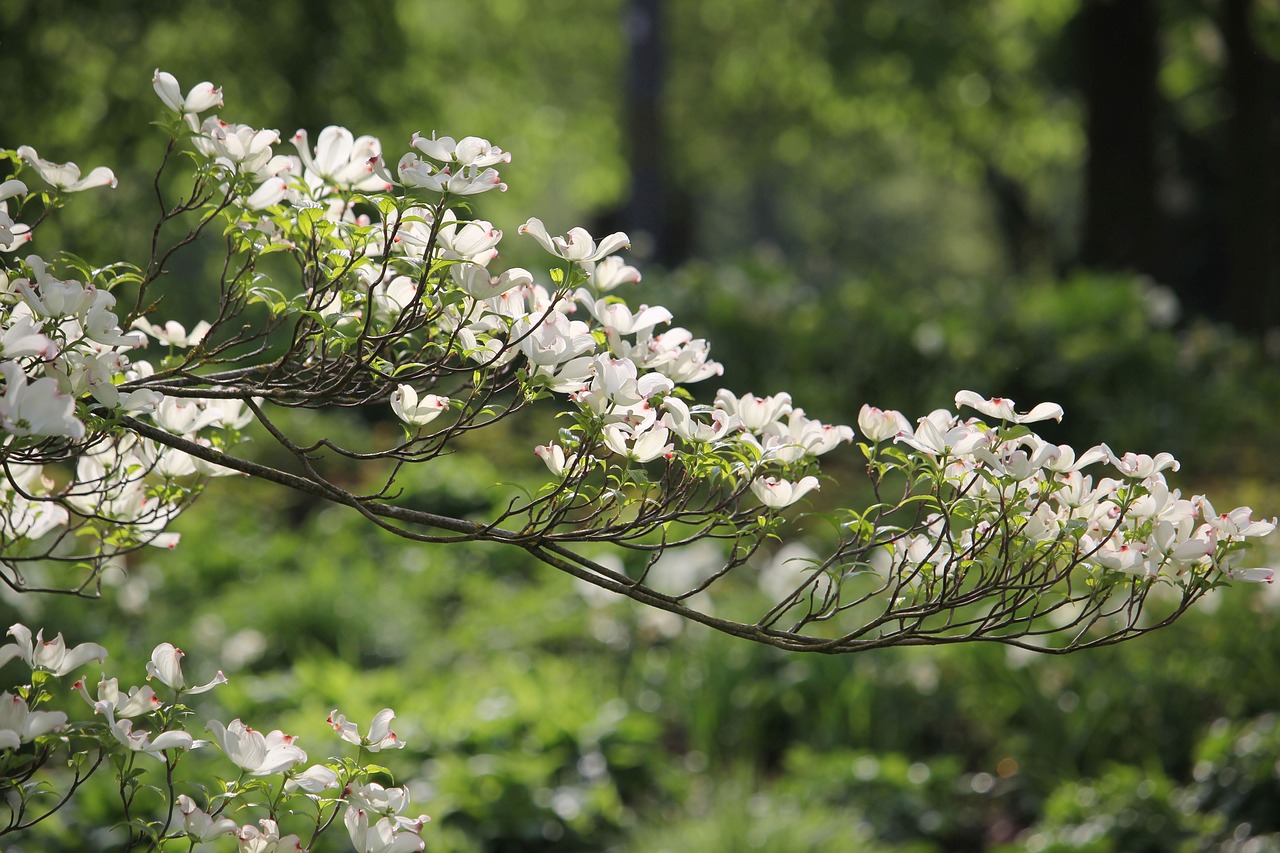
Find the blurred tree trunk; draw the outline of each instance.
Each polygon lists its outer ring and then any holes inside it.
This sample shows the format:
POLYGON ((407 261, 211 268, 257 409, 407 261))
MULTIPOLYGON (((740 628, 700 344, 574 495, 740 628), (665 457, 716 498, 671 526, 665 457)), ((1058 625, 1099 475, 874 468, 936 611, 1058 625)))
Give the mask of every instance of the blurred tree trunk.
POLYGON ((666 131, 662 109, 662 97, 665 75, 665 43, 663 32, 662 0, 629 0, 624 23, 629 49, 625 99, 625 125, 629 141, 630 195, 622 214, 621 226, 627 230, 633 240, 633 248, 640 257, 651 259, 670 266, 682 259, 670 218, 670 201, 665 169, 666 131))
POLYGON ((1131 269, 1161 277, 1162 222, 1157 205, 1156 126, 1158 107, 1158 20, 1151 0, 1085 0, 1077 22, 1081 86, 1087 106, 1087 155, 1080 262, 1087 266, 1131 269))
POLYGON ((1219 22, 1227 53, 1224 85, 1231 107, 1225 130, 1225 171, 1227 268, 1222 271, 1219 312, 1240 329, 1263 331, 1280 323, 1280 201, 1275 160, 1280 153, 1275 105, 1277 64, 1266 55, 1253 36, 1254 0, 1223 0, 1219 22))

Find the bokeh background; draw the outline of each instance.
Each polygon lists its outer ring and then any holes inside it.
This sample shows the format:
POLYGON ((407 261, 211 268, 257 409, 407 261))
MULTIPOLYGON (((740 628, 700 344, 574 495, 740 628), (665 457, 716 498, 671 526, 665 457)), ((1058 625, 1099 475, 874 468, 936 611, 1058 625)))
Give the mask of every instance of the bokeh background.
MULTIPOLYGON (((477 210, 507 233, 504 260, 533 267, 539 258, 514 232, 532 214, 552 229, 628 230, 646 279, 631 301, 666 305, 726 363, 725 385, 739 391, 789 391, 812 417, 852 423, 862 402, 923 414, 964 388, 1067 408, 1055 440, 1180 456, 1180 487, 1274 516, 1280 504, 1280 9, 1277 0, 412 0, 221 0, 9 0, 0 6, 0 145, 116 169, 121 188, 75 201, 41 239, 99 261, 142 253, 154 218, 150 179, 163 147, 150 80, 154 68, 224 86, 226 119, 291 132, 335 123, 379 136, 394 160, 414 132, 485 136, 513 153, 506 195, 484 195, 477 210)), ((989 646, 886 651, 841 658, 783 656, 593 594, 515 554, 489 548, 422 548, 376 534, 356 516, 244 482, 217 482, 183 522, 179 551, 138 555, 97 601, 5 596, 0 615, 109 645, 122 683, 162 639, 181 645, 196 676, 224 667, 232 683, 203 697, 208 715, 270 721, 298 734, 317 757, 332 745, 322 721, 337 702, 355 720, 391 704, 409 747, 388 762, 434 820, 427 832, 431 851, 1242 851, 1280 851, 1280 640, 1271 590, 1228 589, 1173 627, 1131 644, 1054 659, 989 646)), ((539 477, 528 436, 499 433, 410 477, 407 500, 456 513, 486 514, 497 482, 539 477)), ((12 850, 111 849, 111 804, 106 784, 12 850)), ((165 314, 191 321, 209 304, 197 255, 165 314)), ((838 471, 849 491, 824 486, 823 500, 859 499, 854 454, 838 471)), ((325 421, 332 436, 394 427, 360 417, 325 421)))

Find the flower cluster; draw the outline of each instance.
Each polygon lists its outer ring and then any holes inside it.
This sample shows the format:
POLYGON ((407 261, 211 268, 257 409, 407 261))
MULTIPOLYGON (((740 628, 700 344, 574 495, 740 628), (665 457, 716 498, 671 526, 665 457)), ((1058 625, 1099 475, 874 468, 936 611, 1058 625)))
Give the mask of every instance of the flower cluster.
MULTIPOLYGON (((235 771, 223 780, 224 792, 210 799, 206 811, 190 793, 175 793, 175 771, 184 752, 207 747, 211 741, 196 738, 184 728, 191 711, 183 704, 184 698, 207 692, 228 681, 220 671, 205 685, 188 687, 181 667, 183 652, 168 642, 156 646, 145 668, 147 680, 159 683, 163 697, 149 684, 120 689, 118 678, 102 675, 92 694, 83 676, 72 687, 93 711, 91 721, 71 721, 66 711, 37 709, 57 699, 53 680, 106 660, 107 650, 92 642, 68 648, 61 634, 48 641, 17 623, 8 630, 14 641, 0 648, 0 666, 19 657, 32 669, 32 683, 17 693, 0 693, 0 781, 26 777, 48 763, 56 749, 82 750, 92 744, 118 758, 122 796, 129 802, 143 786, 148 764, 134 768, 133 756, 146 755, 164 764, 172 808, 181 814, 181 828, 157 823, 146 826, 153 844, 184 838, 194 846, 232 836, 243 850, 303 850, 300 834, 282 831, 280 820, 290 822, 309 836, 308 846, 340 815, 357 853, 383 853, 424 850, 421 833, 429 817, 406 814, 411 799, 405 787, 386 787, 368 779, 371 769, 357 761, 335 757, 303 769, 307 756, 295 737, 278 730, 260 732, 235 719, 225 725, 214 718, 205 727, 235 771), (247 809, 265 809, 267 816, 243 823, 225 815, 231 805, 237 815, 247 809), (313 803, 314 821, 296 819, 301 810, 288 804, 292 797, 313 803), (287 796, 262 797, 273 791, 287 796)), ((356 726, 335 710, 328 721, 342 739, 370 753, 405 745, 388 727, 395 713, 385 708, 374 717, 368 737, 361 737, 356 726)), ((7 804, 15 818, 41 806, 31 786, 13 786, 7 804)), ((73 790, 83 777, 70 781, 73 790)))
POLYGON ((898 536, 885 530, 880 537, 891 540, 871 560, 879 570, 924 580, 923 564, 941 571, 954 570, 985 549, 1001 534, 995 525, 1016 518, 1018 547, 1032 552, 1048 546, 1065 546, 1086 566, 1148 578, 1187 581, 1203 579, 1214 569, 1227 579, 1273 582, 1272 568, 1240 568, 1245 539, 1271 534, 1277 520, 1255 520, 1247 506, 1219 515, 1203 495, 1184 498, 1167 484, 1163 472, 1180 467, 1171 455, 1116 454, 1104 443, 1077 455, 1071 447, 1048 442, 1021 425, 1063 417, 1060 407, 1044 403, 1023 414, 1016 413, 1012 399, 985 399, 970 390, 956 394, 956 405, 975 409, 991 421, 964 419, 946 410, 934 411, 911 427, 901 413, 864 407, 859 418, 860 429, 874 441, 907 445, 935 469, 935 482, 948 488, 953 499, 928 516, 919 530, 898 536), (1109 467, 1112 476, 1095 477, 1082 471, 1097 464, 1109 467), (966 513, 963 526, 955 518, 962 503, 966 513))
MULTIPOLYGON (((514 503, 499 521, 523 515, 522 529, 571 540, 637 541, 679 525, 734 541, 747 554, 778 526, 778 512, 812 496, 822 483, 818 458, 855 441, 855 429, 812 419, 783 392, 761 397, 720 389, 704 404, 689 388, 723 373, 708 347, 660 305, 629 306, 615 291, 641 277, 618 253, 630 244, 623 232, 597 238, 579 227, 557 236, 535 217, 518 227, 554 260, 546 280, 524 268, 494 269, 504 232, 465 207, 471 196, 506 187, 498 171, 512 155, 483 138, 415 134, 393 169, 386 164, 381 141, 335 126, 290 137, 295 154, 278 152, 280 133, 206 114, 224 104, 221 89, 206 81, 185 92, 173 76, 157 70, 152 85, 170 114, 169 130, 196 155, 194 203, 174 210, 196 217, 190 238, 218 218, 233 241, 230 268, 252 269, 263 252, 292 251, 306 272, 293 290, 246 275, 223 281, 228 300, 219 319, 186 325, 120 309, 116 292, 136 290, 133 306, 160 305, 147 294, 163 284, 121 263, 98 271, 54 267, 35 254, 5 266, 0 289, 0 430, 6 432, 2 560, 15 574, 21 559, 103 560, 139 544, 176 545, 168 527, 206 478, 234 471, 231 445, 255 419, 280 436, 264 404, 324 407, 383 403, 404 428, 401 444, 357 458, 427 462, 455 436, 549 397, 569 416, 555 438, 535 447, 553 480, 525 504, 514 503), (226 321, 254 303, 267 306, 271 319, 259 329, 226 321), (100 535, 98 553, 68 552, 67 528, 100 535), (45 476, 44 459, 77 460, 69 483, 45 476), (169 351, 156 362, 136 357, 149 341, 169 351), (223 355, 285 352, 268 363, 223 355)), ((931 494, 929 510, 909 524, 856 525, 822 571, 873 567, 917 581, 925 565, 935 577, 991 554, 1031 553, 1052 543, 1073 565, 1208 584, 1224 579, 1270 579, 1267 570, 1240 568, 1242 543, 1271 530, 1243 507, 1218 518, 1204 498, 1183 499, 1162 479, 1173 460, 1114 454, 1104 445, 1081 454, 1039 438, 1026 425, 1063 416, 1050 402, 1020 414, 1009 400, 957 394, 991 424, 936 411, 911 426, 903 415, 865 407, 858 420, 875 477, 903 470, 916 497, 931 494), (1094 480, 1081 469, 1105 462, 1118 475, 1094 480)), ((15 155, 58 194, 116 183, 110 171, 49 163, 25 146, 15 155)), ((20 221, 33 196, 19 174, 0 185, 0 237, 9 251, 33 239, 34 229, 20 221)))

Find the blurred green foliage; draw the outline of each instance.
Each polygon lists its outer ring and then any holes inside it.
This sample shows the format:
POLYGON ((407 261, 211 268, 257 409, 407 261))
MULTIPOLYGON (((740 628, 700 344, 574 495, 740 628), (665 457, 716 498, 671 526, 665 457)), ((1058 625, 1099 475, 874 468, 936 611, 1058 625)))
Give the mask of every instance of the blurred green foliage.
MULTIPOLYGON (((137 555, 98 602, 5 595, 4 616, 109 646, 108 673, 139 684, 146 652, 163 639, 184 647, 193 681, 225 667, 231 683, 201 698, 200 714, 283 726, 317 757, 335 742, 323 719, 335 704, 357 721, 390 704, 409 747, 387 762, 431 816, 430 851, 657 851, 1278 850, 1280 644, 1275 594, 1232 589, 1170 629, 1139 642, 1065 658, 1032 658, 994 646, 875 652, 850 658, 786 657, 591 594, 508 551, 414 546, 375 533, 356 515, 286 497, 257 483, 220 481, 183 521, 180 550, 137 555)), ((1081 105, 1063 89, 1063 34, 1079 5, 1071 0, 872 0, 867 3, 714 1, 668 4, 670 176, 698 262, 646 275, 642 300, 671 306, 680 322, 713 341, 729 387, 766 393, 786 389, 815 417, 851 421, 862 401, 921 415, 963 389, 1063 404, 1068 415, 1056 440, 1180 455, 1189 487, 1275 513, 1280 376, 1256 343, 1184 315, 1155 284, 1121 275, 1055 276, 1051 241, 1069 242, 1082 149, 1081 105), (985 186, 990 165, 1020 181, 1046 220, 1027 267, 1015 273, 985 186)), ((480 212, 509 232, 533 213, 559 231, 624 203, 628 146, 619 103, 625 57, 623 2, 372 3, 16 0, 0 5, 0 145, 33 144, 45 156, 116 168, 122 188, 70 206, 42 239, 99 259, 145 247, 150 175, 162 146, 147 85, 154 67, 225 86, 228 119, 293 129, 337 123, 381 136, 394 158, 414 131, 485 135, 515 153, 504 198, 486 198, 480 212)), ((499 482, 536 477, 532 435, 501 431, 411 478, 405 500, 479 517, 502 499, 499 482)), ((1211 126, 1222 114, 1202 21, 1189 13, 1170 21, 1162 86, 1189 124, 1211 126)), ((111 784, 101 779, 68 811, 7 851, 110 850, 111 834, 80 832, 112 821, 111 784)), ((312 427, 334 436, 390 426, 337 418, 312 427)), ((512 236, 503 260, 535 266, 535 255, 512 236)), ((198 311, 198 293, 165 305, 176 316, 198 311)), ((856 461, 840 473, 856 495, 856 461)))
MULTIPOLYGON (((222 665, 231 683, 199 698, 196 726, 212 717, 285 727, 317 759, 340 746, 323 721, 334 705, 356 721, 392 705, 406 750, 385 755, 386 763, 432 817, 429 850, 625 850, 856 849, 899 851, 1062 849, 1131 850, 1216 849, 1247 823, 1246 838, 1280 833, 1274 810, 1280 742, 1274 709, 1280 660, 1275 597, 1232 589, 1176 625, 1143 641, 1057 659, 992 646, 888 650, 849 657, 789 656, 656 616, 631 603, 611 601, 502 550, 415 546, 372 533, 354 513, 282 503, 261 484, 221 481, 181 523, 184 540, 176 552, 147 551, 115 577, 103 601, 6 596, 7 618, 66 631, 73 642, 93 637, 115 651, 104 670, 127 684, 142 683, 145 652, 162 639, 183 647, 191 680, 203 680, 222 665)), ((81 839, 78 829, 110 821, 113 786, 104 778, 78 797, 79 805, 6 849, 41 851, 111 849, 110 835, 81 839)), ((439 483, 469 482, 485 493, 499 474, 481 455, 458 454, 439 463, 439 483)), ((195 753, 185 770, 198 776, 220 759, 195 753)), ((439 484, 424 479, 407 499, 429 501, 439 484)))

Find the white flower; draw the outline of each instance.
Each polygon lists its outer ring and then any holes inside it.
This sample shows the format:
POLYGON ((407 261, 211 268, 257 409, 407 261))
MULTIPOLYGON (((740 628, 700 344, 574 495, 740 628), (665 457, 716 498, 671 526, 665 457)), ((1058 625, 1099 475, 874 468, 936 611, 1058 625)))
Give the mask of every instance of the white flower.
POLYGON ((183 347, 191 347, 201 342, 210 330, 211 326, 207 321, 198 321, 189 334, 181 323, 173 320, 167 321, 163 327, 155 325, 144 317, 139 317, 133 322, 131 327, 139 330, 154 338, 159 342, 170 346, 183 347))
POLYGON ((211 841, 221 836, 235 834, 238 828, 237 824, 230 818, 214 818, 200 809, 189 796, 182 794, 177 797, 177 806, 183 817, 183 828, 186 833, 198 842, 203 843, 211 841))
POLYGON ((272 161, 271 146, 279 141, 279 131, 271 129, 257 129, 248 125, 226 123, 214 116, 205 120, 199 128, 200 132, 193 140, 194 147, 207 157, 227 167, 245 174, 253 175, 269 169, 268 163, 283 164, 280 160, 272 161))
POLYGON ((414 388, 407 384, 400 384, 391 396, 391 406, 397 417, 407 424, 413 426, 424 426, 437 418, 449 405, 449 397, 430 394, 420 398, 414 388))
POLYGON ((238 841, 240 853, 285 853, 285 851, 304 851, 299 838, 296 834, 281 836, 278 824, 269 818, 262 818, 257 828, 251 824, 242 827, 234 834, 238 841))
POLYGON ((519 229, 519 233, 531 235, 547 251, 555 256, 566 260, 585 264, 599 261, 618 250, 630 246, 629 236, 622 232, 616 232, 602 239, 598 245, 586 229, 573 228, 564 236, 551 237, 543 223, 538 218, 530 218, 519 229))
POLYGON ((687 441, 698 442, 711 442, 718 441, 731 431, 741 430, 742 424, 737 415, 732 415, 722 409, 714 409, 709 412, 711 420, 710 424, 703 423, 693 418, 693 413, 685 402, 673 396, 667 396, 662 405, 666 411, 661 420, 661 424, 687 441))
POLYGON ((0 182, 0 201, 27 193, 29 188, 23 181, 12 179, 0 182))
POLYGON ((397 168, 401 182, 406 186, 420 187, 435 192, 448 193, 454 195, 473 195, 496 189, 506 192, 507 186, 501 180, 497 171, 491 168, 482 169, 474 166, 460 167, 455 174, 450 166, 437 169, 430 163, 411 153, 406 153, 399 162, 397 168))
POLYGON ((806 417, 803 409, 792 409, 785 426, 779 420, 766 425, 763 431, 765 437, 764 448, 770 456, 789 463, 796 461, 805 455, 819 456, 825 454, 843 442, 851 442, 854 435, 852 428, 842 425, 830 425, 806 417))
POLYGON ((502 237, 502 232, 494 227, 490 222, 483 220, 460 222, 452 210, 446 210, 441 219, 436 238, 444 259, 459 260, 484 266, 498 254, 496 248, 502 237))
POLYGON ((0 362, 0 372, 5 378, 5 388, 0 400, 0 428, 16 436, 40 435, 47 436, 64 436, 75 439, 84 438, 85 425, 75 417, 75 398, 61 391, 56 380, 46 377, 29 383, 23 370, 15 361, 0 362))
POLYGON ((156 646, 146 667, 148 679, 155 678, 174 690, 190 696, 206 692, 219 685, 227 683, 225 675, 220 671, 206 684, 190 688, 186 688, 180 663, 185 654, 182 650, 166 642, 156 646))
POLYGON ((17 642, 0 647, 0 666, 19 656, 34 670, 48 671, 57 676, 65 675, 89 661, 102 662, 107 656, 106 649, 95 643, 85 643, 68 650, 61 632, 51 641, 43 641, 43 630, 39 631, 33 641, 29 628, 17 622, 7 631, 17 642))
POLYGON ((294 765, 306 760, 306 752, 294 745, 295 737, 274 729, 265 735, 245 725, 237 718, 225 726, 218 720, 209 721, 207 728, 212 731, 227 757, 237 766, 255 776, 271 775, 285 771, 294 765))
POLYGON ((557 477, 563 477, 567 472, 575 469, 579 458, 578 454, 567 455, 561 447, 553 443, 548 445, 540 445, 535 448, 535 455, 542 459, 550 472, 557 477))
POLYGON ((390 723, 396 716, 392 708, 384 708, 373 717, 368 736, 362 738, 359 734, 356 726, 335 708, 327 718, 327 722, 339 735, 343 740, 363 747, 371 752, 377 752, 383 749, 400 749, 405 745, 390 728, 390 723))
POLYGON ((29 146, 20 146, 17 151, 18 155, 49 184, 65 192, 76 192, 101 186, 116 187, 118 182, 112 170, 106 167, 96 167, 87 175, 82 178, 80 169, 75 163, 71 162, 61 164, 41 159, 35 149, 29 146))
POLYGON ((715 407, 739 417, 745 429, 754 432, 760 432, 789 414, 793 409, 790 395, 785 393, 759 398, 750 393, 739 398, 727 389, 721 389, 716 393, 715 407))
POLYGON ((17 695, 6 692, 0 694, 0 749, 17 749, 21 744, 29 742, 43 734, 53 731, 59 731, 66 726, 67 716, 62 712, 30 711, 27 702, 17 695))
POLYGON ((452 162, 464 167, 469 166, 482 168, 510 162, 511 154, 489 143, 487 139, 469 136, 457 141, 450 137, 436 138, 434 134, 428 139, 415 132, 411 140, 411 145, 432 159, 443 162, 452 162))
POLYGON ((302 162, 309 173, 308 184, 334 185, 341 190, 375 192, 388 191, 391 187, 386 180, 376 175, 372 163, 380 159, 382 150, 380 141, 372 136, 355 137, 346 127, 328 126, 320 132, 313 154, 306 131, 300 128, 291 139, 297 149, 302 162))
POLYGON ((400 829, 395 820, 387 817, 380 818, 373 826, 369 826, 369 813, 363 808, 349 806, 344 815, 344 823, 348 830, 350 838, 358 853, 406 853, 406 851, 423 851, 425 844, 413 828, 400 829))
POLYGON ((273 176, 268 178, 249 196, 236 200, 249 210, 263 210, 282 201, 288 195, 288 188, 283 178, 273 176))
POLYGON ((14 310, 9 317, 9 325, 0 336, 0 354, 9 360, 27 356, 35 356, 41 359, 52 359, 58 355, 58 347, 54 342, 40 331, 41 327, 30 315, 24 314, 15 318, 18 312, 14 310))
POLYGON ((819 488, 819 480, 813 476, 807 476, 795 483, 773 477, 760 477, 752 481, 751 488, 753 492, 765 506, 772 508, 784 508, 796 502, 810 491, 819 488))
POLYGON ((116 740, 133 751, 146 753, 160 760, 165 760, 160 753, 167 749, 191 749, 208 743, 203 741, 197 742, 189 733, 179 730, 173 730, 160 733, 153 738, 147 731, 133 731, 133 721, 129 719, 116 720, 111 702, 99 702, 94 705, 95 712, 107 717, 109 727, 116 740))
POLYGON ((355 848, 362 853, 397 853, 401 851, 418 851, 424 849, 419 834, 430 818, 426 815, 419 815, 415 818, 402 815, 409 804, 409 793, 403 788, 385 788, 375 782, 365 785, 352 785, 347 792, 348 809, 343 819, 355 848), (379 818, 371 827, 369 821, 374 817, 379 818))
POLYGON ((907 430, 900 433, 894 441, 907 444, 932 456, 965 456, 990 446, 992 437, 984 430, 971 425, 958 423, 952 413, 942 409, 938 409, 919 419, 915 430, 907 430))
POLYGON ((163 702, 156 696, 151 686, 133 687, 126 695, 120 692, 117 678, 106 679, 104 675, 97 686, 97 699, 92 698, 88 692, 84 679, 77 680, 73 686, 95 710, 101 705, 111 709, 116 717, 133 717, 153 711, 163 707, 163 702))
POLYGON ((1273 584, 1275 579, 1275 570, 1268 568, 1251 568, 1247 569, 1227 569, 1222 572, 1227 578, 1245 582, 1264 583, 1273 584))
MULTIPOLYGON (((13 252, 32 240, 34 235, 29 225, 22 223, 17 223, 9 216, 7 201, 0 201, 0 252, 13 252)), ((18 181, 10 181, 9 184, 22 184, 18 181)), ((4 283, 0 277, 0 284, 4 283)))
POLYGON ((864 436, 873 442, 880 442, 894 438, 904 431, 910 431, 910 425, 904 415, 894 410, 884 410, 864 404, 860 410, 858 417, 858 426, 864 436))
POLYGON ((670 432, 666 427, 656 426, 641 430, 624 423, 607 424, 602 431, 602 439, 610 449, 634 462, 647 463, 659 457, 670 457, 673 451, 673 445, 668 442, 670 432))
POLYGON ((1040 403, 1027 413, 1019 415, 1014 411, 1015 401, 1005 398, 996 398, 986 399, 971 390, 957 392, 954 403, 958 406, 968 406, 990 417, 1018 424, 1037 422, 1052 419, 1060 422, 1064 414, 1061 406, 1053 403, 1040 403))
POLYGON ((1232 537, 1258 537, 1268 535, 1277 528, 1277 518, 1256 520, 1252 519, 1252 509, 1247 506, 1237 507, 1228 513, 1218 514, 1206 496, 1194 496, 1191 503, 1200 508, 1204 521, 1221 535, 1232 537))
POLYGON ((616 300, 616 298, 595 300, 588 291, 580 288, 574 296, 607 331, 611 330, 621 335, 645 334, 658 324, 669 322, 673 316, 666 307, 641 305, 637 312, 633 313, 626 304, 616 300))
POLYGON ((301 790, 309 794, 318 794, 326 790, 337 787, 339 780, 338 773, 326 765, 314 765, 303 772, 290 776, 284 784, 285 790, 290 791, 301 790))
POLYGON ((637 283, 641 281, 641 274, 635 267, 627 265, 620 256, 613 255, 602 259, 590 273, 590 279, 593 286, 600 292, 609 292, 624 283, 637 283))
POLYGON ((222 89, 207 81, 197 84, 183 97, 177 80, 172 74, 156 69, 153 76, 153 88, 165 105, 176 112, 186 114, 195 114, 214 107, 221 107, 223 103, 222 89))
POLYGON ((209 401, 193 398, 169 397, 165 396, 158 404, 153 416, 157 424, 167 431, 179 435, 191 435, 207 427, 221 423, 225 413, 224 409, 210 404, 209 401))
POLYGON ((1180 464, 1172 455, 1166 452, 1159 453, 1154 457, 1144 454, 1138 454, 1130 452, 1120 457, 1111 456, 1110 461, 1125 477, 1144 480, 1167 469, 1175 471, 1179 470, 1180 464))

